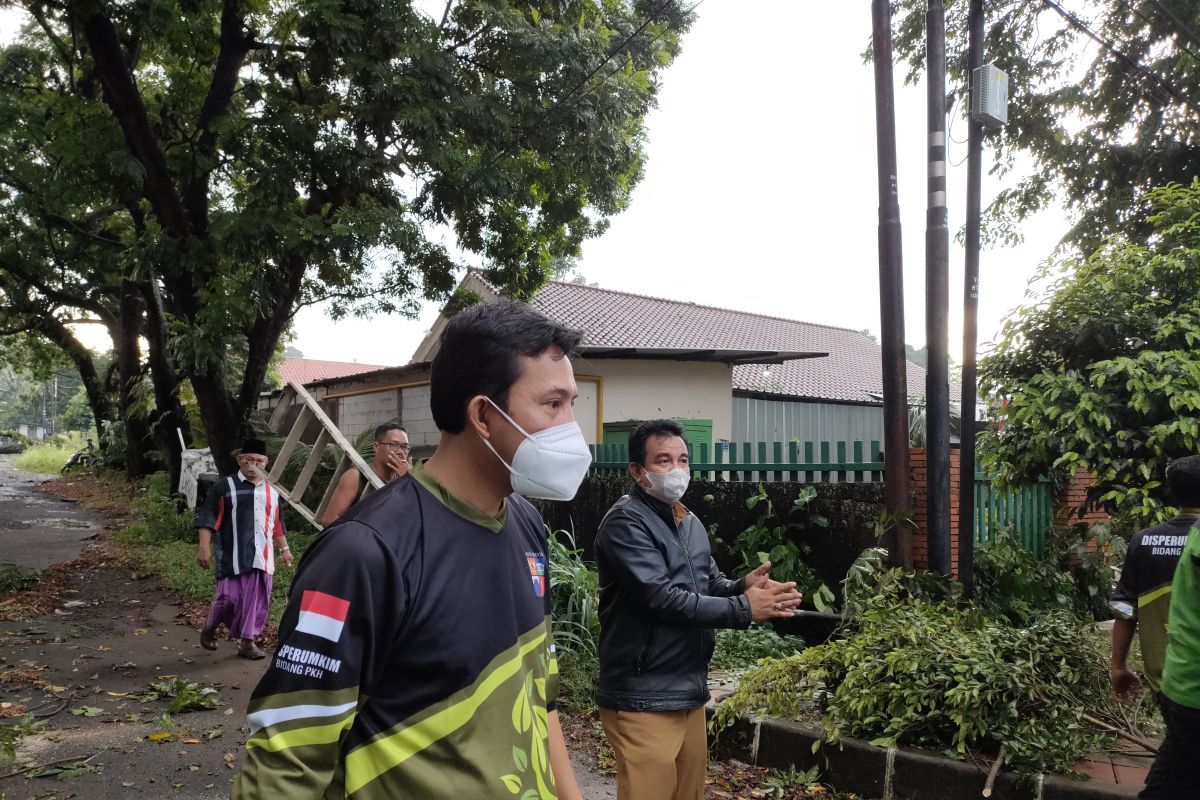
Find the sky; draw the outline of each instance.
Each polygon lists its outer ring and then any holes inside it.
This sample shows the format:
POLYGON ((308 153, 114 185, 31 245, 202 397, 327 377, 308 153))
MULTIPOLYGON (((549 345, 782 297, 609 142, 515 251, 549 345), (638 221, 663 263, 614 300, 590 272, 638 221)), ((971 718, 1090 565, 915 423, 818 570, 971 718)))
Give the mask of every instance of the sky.
MULTIPOLYGON (((628 209, 612 219, 608 231, 584 244, 578 272, 601 287, 879 333, 874 84, 872 67, 861 60, 871 29, 869 0, 819 4, 794 0, 704 0, 678 60, 663 74, 658 106, 647 118, 647 167, 628 209)), ((926 102, 924 85, 903 86, 903 68, 896 68, 896 91, 900 201, 902 213, 906 339, 917 347, 925 343, 925 318, 926 102)), ((307 357, 386 365, 406 363, 437 316, 438 308, 428 303, 417 320, 388 316, 332 322, 320 306, 299 311, 291 344, 307 357)), ((1024 224, 1021 246, 982 252, 978 321, 981 345, 995 338, 1005 317, 1023 301, 1030 279, 1070 226, 1062 208, 1051 208, 1024 224)), ((958 116, 950 127, 948 190, 951 234, 950 355, 961 361, 963 249, 953 240, 965 221, 966 122, 958 116)), ((1002 186, 985 161, 984 206, 1002 186)), ((13 17, 0 17, 0 38, 11 36, 13 17)))

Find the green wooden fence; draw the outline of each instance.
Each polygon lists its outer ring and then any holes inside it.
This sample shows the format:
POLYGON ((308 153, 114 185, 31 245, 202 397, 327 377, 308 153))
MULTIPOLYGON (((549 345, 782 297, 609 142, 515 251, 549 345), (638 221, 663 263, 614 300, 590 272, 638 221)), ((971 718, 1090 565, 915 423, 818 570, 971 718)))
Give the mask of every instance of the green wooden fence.
MULTIPOLYGON (((730 443, 689 445, 692 473, 696 478, 754 482, 866 482, 881 481, 884 467, 880 441, 838 441, 834 442, 784 442, 730 443)), ((594 472, 602 474, 625 474, 629 461, 627 444, 591 445, 594 472)))
MULTIPOLYGON (((713 447, 706 443, 689 446, 693 478, 751 482, 870 482, 883 480, 884 468, 880 441, 837 441, 833 442, 764 442, 722 443, 713 447)), ((981 468, 975 474, 975 503, 974 536, 977 543, 992 541, 1000 530, 1010 529, 1030 552, 1039 555, 1046 553, 1053 524, 1054 496, 1052 483, 1047 478, 1027 487, 999 490, 981 468)), ((626 474, 629 461, 627 444, 592 445, 593 472, 600 474, 626 474)))
POLYGON ((1029 552, 1040 556, 1046 554, 1053 527, 1054 507, 1054 489, 1050 479, 1044 478, 1029 486, 1003 490, 997 489, 992 479, 985 474, 982 469, 977 469, 974 482, 975 500, 974 531, 976 543, 992 542, 999 531, 1009 528, 1029 552))

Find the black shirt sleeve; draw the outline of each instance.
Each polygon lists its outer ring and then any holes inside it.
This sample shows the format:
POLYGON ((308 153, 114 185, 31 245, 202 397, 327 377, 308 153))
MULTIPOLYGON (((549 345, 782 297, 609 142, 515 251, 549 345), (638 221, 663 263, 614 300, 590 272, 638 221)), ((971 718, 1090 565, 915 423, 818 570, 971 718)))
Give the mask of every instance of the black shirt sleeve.
POLYGON ((234 800, 314 800, 325 797, 327 788, 338 778, 341 745, 361 705, 378 682, 406 609, 406 586, 395 558, 370 527, 351 521, 333 527, 317 539, 301 561, 280 626, 279 648, 250 700, 247 721, 249 728, 244 767, 234 784, 234 800))

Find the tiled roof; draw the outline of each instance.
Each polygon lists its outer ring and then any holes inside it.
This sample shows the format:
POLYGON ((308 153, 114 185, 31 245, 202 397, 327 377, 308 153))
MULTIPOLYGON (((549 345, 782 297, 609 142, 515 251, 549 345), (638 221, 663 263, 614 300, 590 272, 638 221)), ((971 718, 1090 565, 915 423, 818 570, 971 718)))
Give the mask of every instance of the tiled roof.
POLYGON ((331 361, 301 358, 286 358, 280 367, 281 378, 285 382, 296 382, 302 385, 317 381, 349 376, 384 369, 384 366, 349 362, 331 361))
MULTIPOLYGON (((558 323, 583 331, 583 349, 628 348, 651 348, 810 352, 829 353, 824 357, 786 361, 775 365, 733 365, 732 389, 739 391, 847 402, 880 402, 882 395, 882 355, 880 346, 866 335, 854 330, 591 287, 575 283, 549 282, 537 294, 532 304, 558 323)), ((924 397, 926 373, 923 368, 908 361, 908 395, 915 400, 924 397)))

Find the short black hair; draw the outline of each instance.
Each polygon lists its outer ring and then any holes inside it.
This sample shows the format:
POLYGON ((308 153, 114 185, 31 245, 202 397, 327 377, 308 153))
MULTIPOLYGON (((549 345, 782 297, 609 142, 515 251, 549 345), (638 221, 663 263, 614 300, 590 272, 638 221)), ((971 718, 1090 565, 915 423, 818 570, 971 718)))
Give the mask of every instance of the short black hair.
POLYGON ((484 395, 507 411, 508 391, 521 375, 520 357, 537 357, 556 346, 566 357, 573 354, 582 337, 582 333, 561 326, 526 304, 504 298, 500 301, 480 303, 461 311, 451 318, 443 331, 438 352, 432 362, 430 380, 430 404, 434 420, 440 430, 454 435, 465 430, 467 405, 474 396, 484 395))
POLYGON ((1166 468, 1166 481, 1171 493, 1177 502, 1186 507, 1200 507, 1200 455, 1193 455, 1174 460, 1166 468))
POLYGON ((683 428, 676 420, 662 419, 642 421, 631 433, 629 439, 629 455, 631 463, 637 463, 644 466, 647 452, 647 441, 652 436, 659 438, 679 437, 687 443, 683 428))
POLYGON ((385 434, 393 430, 398 430, 408 435, 406 430, 402 425, 395 423, 389 422, 378 425, 375 430, 374 437, 374 442, 380 442, 385 434))

